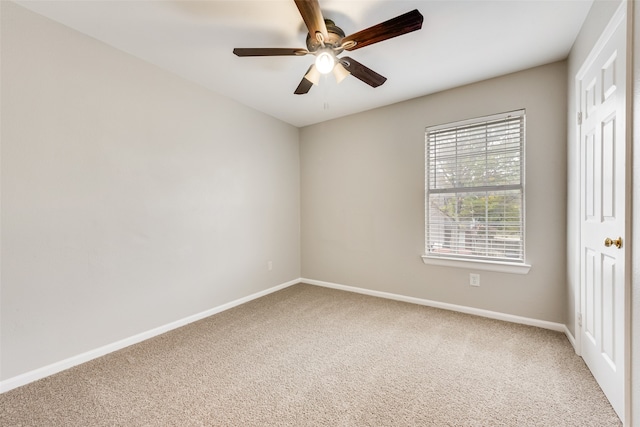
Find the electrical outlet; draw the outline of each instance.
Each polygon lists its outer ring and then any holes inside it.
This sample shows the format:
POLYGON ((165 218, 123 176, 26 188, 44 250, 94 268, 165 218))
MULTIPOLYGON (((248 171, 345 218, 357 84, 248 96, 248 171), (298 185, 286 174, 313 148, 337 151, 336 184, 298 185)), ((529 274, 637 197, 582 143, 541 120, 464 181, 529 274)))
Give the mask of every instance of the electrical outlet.
POLYGON ((480 276, 479 274, 471 273, 470 272, 469 281, 470 286, 474 286, 479 287, 480 285, 480 276))
POLYGON ((273 267, 273 265, 272 261, 268 261, 267 264, 268 271, 272 271, 273 267))

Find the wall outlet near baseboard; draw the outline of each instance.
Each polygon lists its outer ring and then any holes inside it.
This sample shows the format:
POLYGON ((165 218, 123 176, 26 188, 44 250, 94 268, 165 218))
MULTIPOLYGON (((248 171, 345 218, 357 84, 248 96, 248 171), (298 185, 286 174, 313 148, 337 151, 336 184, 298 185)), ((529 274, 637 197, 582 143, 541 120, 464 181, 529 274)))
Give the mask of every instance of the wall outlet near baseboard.
POLYGON ((273 265, 272 261, 268 261, 267 263, 267 267, 268 271, 272 271, 273 267, 273 265))
POLYGON ((480 285, 480 275, 475 273, 470 273, 469 280, 469 282, 470 286, 474 286, 479 287, 480 285))

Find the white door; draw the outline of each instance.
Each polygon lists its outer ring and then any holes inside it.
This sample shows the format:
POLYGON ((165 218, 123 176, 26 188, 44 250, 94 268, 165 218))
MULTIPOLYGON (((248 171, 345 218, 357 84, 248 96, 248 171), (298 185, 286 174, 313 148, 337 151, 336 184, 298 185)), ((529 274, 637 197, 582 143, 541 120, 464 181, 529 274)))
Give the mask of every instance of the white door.
POLYGON ((628 252, 626 224, 626 137, 625 126, 626 30, 625 19, 619 19, 615 26, 603 35, 602 43, 598 43, 590 58, 578 75, 578 87, 580 99, 581 124, 580 128, 581 184, 581 323, 579 320, 581 354, 599 384, 620 418, 624 423, 625 407, 625 344, 627 281, 625 263, 628 252))

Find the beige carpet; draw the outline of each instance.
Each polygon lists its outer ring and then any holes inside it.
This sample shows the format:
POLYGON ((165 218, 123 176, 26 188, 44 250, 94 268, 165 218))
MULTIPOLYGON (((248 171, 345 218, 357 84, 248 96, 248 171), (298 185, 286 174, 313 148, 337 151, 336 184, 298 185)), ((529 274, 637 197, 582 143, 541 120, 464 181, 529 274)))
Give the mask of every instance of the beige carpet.
POLYGON ((619 426, 620 422, 581 359, 576 356, 565 336, 556 332, 302 284, 297 285, 42 380, 0 395, 0 425, 5 426, 579 426, 619 426))

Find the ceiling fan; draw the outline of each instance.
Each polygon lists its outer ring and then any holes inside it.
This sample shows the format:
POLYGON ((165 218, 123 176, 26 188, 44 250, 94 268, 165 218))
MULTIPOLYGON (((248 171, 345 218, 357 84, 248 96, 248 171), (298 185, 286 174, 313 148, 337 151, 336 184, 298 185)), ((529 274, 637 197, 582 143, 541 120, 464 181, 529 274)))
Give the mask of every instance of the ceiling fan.
POLYGON ((323 17, 318 0, 294 0, 297 7, 308 30, 306 41, 307 49, 297 48, 234 48, 233 53, 240 57, 269 56, 303 56, 309 54, 316 56, 315 64, 311 65, 295 91, 294 94, 306 94, 314 84, 318 84, 321 75, 332 72, 339 83, 350 74, 367 84, 375 88, 383 84, 386 78, 349 57, 338 57, 344 50, 351 51, 398 36, 421 29, 423 21, 423 17, 417 9, 401 15, 348 36, 332 21, 323 17))

